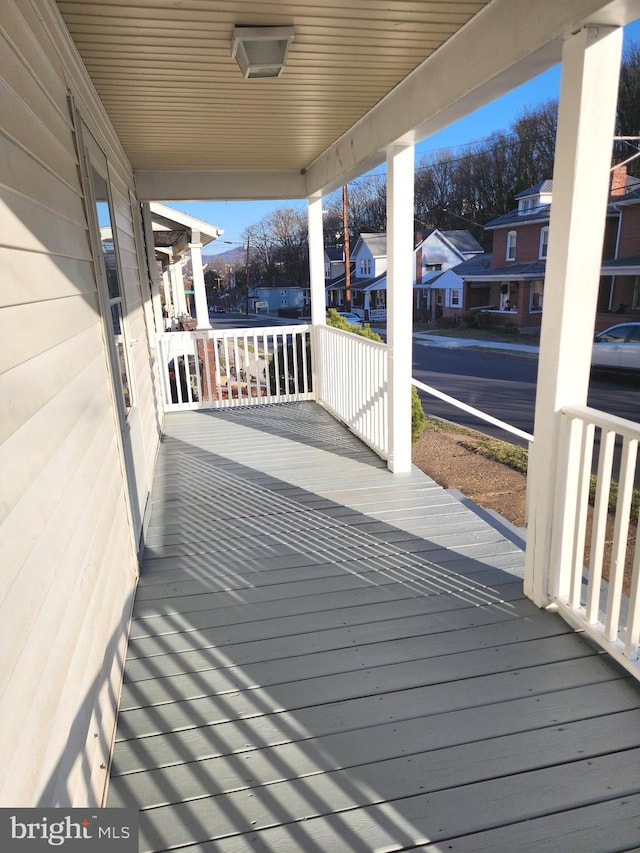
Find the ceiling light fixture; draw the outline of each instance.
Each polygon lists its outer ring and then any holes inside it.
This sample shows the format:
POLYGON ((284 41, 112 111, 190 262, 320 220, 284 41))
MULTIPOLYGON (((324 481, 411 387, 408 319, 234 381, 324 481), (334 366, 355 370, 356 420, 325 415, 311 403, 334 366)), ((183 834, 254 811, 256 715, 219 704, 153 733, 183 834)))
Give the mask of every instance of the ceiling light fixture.
POLYGON ((289 45, 294 39, 294 29, 291 25, 280 27, 234 27, 231 57, 236 59, 245 78, 276 78, 280 76, 283 70, 289 45))

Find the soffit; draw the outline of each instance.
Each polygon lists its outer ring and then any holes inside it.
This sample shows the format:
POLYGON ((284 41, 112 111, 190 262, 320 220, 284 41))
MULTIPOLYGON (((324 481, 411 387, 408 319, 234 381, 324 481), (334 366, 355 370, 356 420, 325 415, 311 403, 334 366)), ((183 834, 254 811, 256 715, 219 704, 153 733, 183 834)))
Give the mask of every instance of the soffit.
POLYGON ((280 0, 269 4, 261 0, 180 0, 57 0, 58 7, 134 169, 176 170, 247 170, 272 171, 304 169, 492 0, 337 0, 280 0), (245 80, 230 54, 233 26, 291 25, 296 29, 283 76, 274 80, 245 80))

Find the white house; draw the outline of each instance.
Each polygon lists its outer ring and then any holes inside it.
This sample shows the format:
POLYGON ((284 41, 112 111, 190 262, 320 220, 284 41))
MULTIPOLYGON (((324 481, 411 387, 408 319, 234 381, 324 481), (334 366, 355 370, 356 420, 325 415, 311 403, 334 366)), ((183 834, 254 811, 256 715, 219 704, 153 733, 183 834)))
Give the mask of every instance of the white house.
POLYGON ((355 279, 373 279, 387 271, 387 235, 383 233, 362 233, 356 242, 351 253, 351 259, 355 266, 355 279))
MULTIPOLYGON (((355 5, 341 0, 321 11, 309 0, 282 4, 175 2, 148 4, 102 0, 5 0, 0 9, 3 98, 0 170, 2 225, 2 392, 0 582, 1 669, 0 802, 3 806, 103 805, 149 497, 163 424, 159 322, 153 308, 159 292, 150 202, 187 200, 304 199, 308 201, 312 335, 318 353, 328 341, 350 347, 352 334, 326 328, 322 197, 385 161, 388 181, 388 235, 364 238, 355 256, 365 277, 387 273, 388 340, 374 350, 386 365, 377 398, 384 402, 384 460, 397 480, 410 471, 411 340, 414 143, 562 60, 563 71, 545 298, 529 511, 526 593, 541 608, 552 603, 571 619, 566 526, 573 517, 574 479, 558 464, 581 454, 564 450, 566 416, 591 424, 595 414, 585 409, 622 39, 621 27, 640 16, 640 0, 476 0, 464 3, 355 5), (235 28, 255 15, 263 25, 294 24, 294 34, 278 40, 290 49, 282 76, 264 80, 265 66, 239 68, 232 54, 235 28), (115 264, 107 263, 99 227, 111 226, 115 264), (587 232, 593 237, 586 251, 579 238, 587 232), (344 50, 344 33, 359 50, 344 50)), ((331 384, 343 383, 348 403, 353 361, 345 357, 331 384)), ((202 297, 195 286, 197 321, 206 326, 202 297)), ((320 356, 313 394, 322 383, 320 356)), ((192 233, 192 250, 202 242, 192 233)))

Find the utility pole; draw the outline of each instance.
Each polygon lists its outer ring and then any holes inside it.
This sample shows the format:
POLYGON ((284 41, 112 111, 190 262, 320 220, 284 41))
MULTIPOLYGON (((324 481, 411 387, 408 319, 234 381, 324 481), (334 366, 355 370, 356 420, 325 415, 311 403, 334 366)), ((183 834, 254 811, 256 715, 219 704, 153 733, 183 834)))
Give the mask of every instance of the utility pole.
POLYGON ((351 302, 351 286, 350 263, 349 228, 348 205, 348 192, 346 183, 343 187, 343 237, 344 247, 345 269, 345 310, 350 312, 352 307, 351 302))
POLYGON ((245 268, 246 292, 246 314, 248 318, 249 312, 249 279, 250 257, 250 236, 248 232, 247 237, 246 247, 245 268))

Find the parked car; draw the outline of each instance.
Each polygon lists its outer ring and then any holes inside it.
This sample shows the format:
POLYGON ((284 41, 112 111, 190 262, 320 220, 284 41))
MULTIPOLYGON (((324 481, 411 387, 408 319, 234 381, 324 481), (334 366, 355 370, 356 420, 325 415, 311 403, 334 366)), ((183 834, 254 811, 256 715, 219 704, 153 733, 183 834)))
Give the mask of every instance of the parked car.
POLYGON ((358 326, 363 327, 363 321, 360 316, 353 312, 338 312, 339 316, 345 318, 350 325, 354 325, 358 326))
POLYGON ((640 322, 630 322, 615 325, 595 335, 592 351, 592 367, 598 369, 617 370, 621 372, 630 371, 640 371, 640 322))

